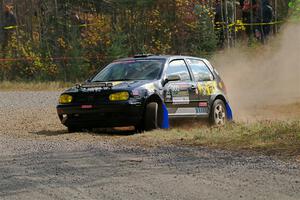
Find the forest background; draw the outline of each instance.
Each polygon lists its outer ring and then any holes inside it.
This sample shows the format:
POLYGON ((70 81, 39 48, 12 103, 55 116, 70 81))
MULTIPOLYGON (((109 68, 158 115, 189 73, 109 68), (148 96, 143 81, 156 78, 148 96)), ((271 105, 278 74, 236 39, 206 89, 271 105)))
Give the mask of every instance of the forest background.
MULTIPOLYGON (((0 81, 62 81, 69 82, 82 81, 113 60, 142 53, 163 54, 175 54, 190 55, 202 57, 208 57, 218 50, 224 48, 224 45, 219 46, 220 38, 220 27, 216 27, 215 15, 216 17, 215 0, 206 1, 200 0, 90 0, 86 1, 78 0, 13 0, 7 1, 1 0, 0 5, 3 9, 8 4, 16 20, 16 24, 7 26, 5 24, 3 11, 1 15, 0 48, 0 81)), ((299 0, 276 0, 276 21, 283 21, 292 15, 296 19, 299 15, 299 0)), ((234 44, 250 39, 245 36, 243 28, 234 28, 234 44)), ((233 0, 227 0, 231 2, 239 12, 238 3, 233 0)), ((280 29, 281 23, 276 25, 276 31, 280 29)), ((238 21, 238 15, 234 21, 238 21)))

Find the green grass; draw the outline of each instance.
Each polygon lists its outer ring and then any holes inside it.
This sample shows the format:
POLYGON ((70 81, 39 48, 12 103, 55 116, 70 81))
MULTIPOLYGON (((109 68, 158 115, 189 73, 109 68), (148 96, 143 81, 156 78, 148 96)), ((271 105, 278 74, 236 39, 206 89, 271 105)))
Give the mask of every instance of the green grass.
POLYGON ((169 131, 160 130, 147 133, 145 137, 153 142, 164 142, 172 144, 179 144, 201 146, 231 150, 248 150, 261 152, 268 154, 293 156, 300 155, 300 121, 263 121, 249 124, 243 123, 233 123, 229 124, 224 127, 200 127, 198 128, 194 127, 187 129, 172 129, 169 131))
POLYGON ((0 91, 40 91, 49 90, 51 91, 62 90, 69 87, 73 85, 72 83, 58 82, 18 82, 2 81, 4 82, 0 82, 0 91))

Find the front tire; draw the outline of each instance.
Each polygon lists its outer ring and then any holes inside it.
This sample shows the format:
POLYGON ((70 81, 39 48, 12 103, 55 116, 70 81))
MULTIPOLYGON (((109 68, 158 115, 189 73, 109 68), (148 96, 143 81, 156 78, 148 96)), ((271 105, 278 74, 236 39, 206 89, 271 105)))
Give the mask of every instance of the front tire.
POLYGON ((158 128, 158 103, 154 102, 147 104, 146 108, 144 121, 145 129, 146 131, 150 131, 158 128))
POLYGON ((79 132, 82 130, 81 128, 69 126, 68 128, 67 126, 68 132, 68 133, 72 133, 79 132))
POLYGON ((135 131, 134 129, 135 133, 139 134, 144 132, 144 127, 142 123, 139 124, 135 126, 135 131))
POLYGON ((217 99, 214 103, 212 107, 210 115, 210 119, 209 120, 211 125, 222 126, 224 126, 226 124, 227 118, 226 113, 226 109, 225 105, 223 101, 219 99, 217 99))

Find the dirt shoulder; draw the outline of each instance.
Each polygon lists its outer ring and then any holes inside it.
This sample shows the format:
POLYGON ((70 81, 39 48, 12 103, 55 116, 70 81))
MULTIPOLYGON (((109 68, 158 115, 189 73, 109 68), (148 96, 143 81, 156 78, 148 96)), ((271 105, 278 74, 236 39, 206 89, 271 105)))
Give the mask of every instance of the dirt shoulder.
POLYGON ((111 134, 101 132, 68 134, 57 118, 55 107, 59 92, 0 92, 0 148, 0 199, 120 199, 300 199, 300 167, 299 163, 248 152, 219 150, 198 146, 188 146, 171 144, 164 138, 156 140, 151 133, 136 135, 121 134, 117 133, 111 134))

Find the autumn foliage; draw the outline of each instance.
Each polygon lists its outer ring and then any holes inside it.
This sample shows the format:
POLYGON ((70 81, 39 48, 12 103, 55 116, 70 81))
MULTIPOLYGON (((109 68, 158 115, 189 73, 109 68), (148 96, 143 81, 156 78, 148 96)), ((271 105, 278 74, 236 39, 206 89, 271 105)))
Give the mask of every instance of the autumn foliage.
MULTIPOLYGON (((205 56, 216 50, 218 32, 214 27, 214 7, 215 1, 193 0, 95 0, 88 1, 72 0, 59 1, 55 0, 15 0, 12 9, 17 21, 16 27, 11 26, 6 30, 2 23, 0 58, 0 80, 60 80, 69 81, 82 80, 115 59, 141 53, 164 54, 185 54, 199 56, 205 56)), ((1 20, 5 20, 2 15, 1 20)))

